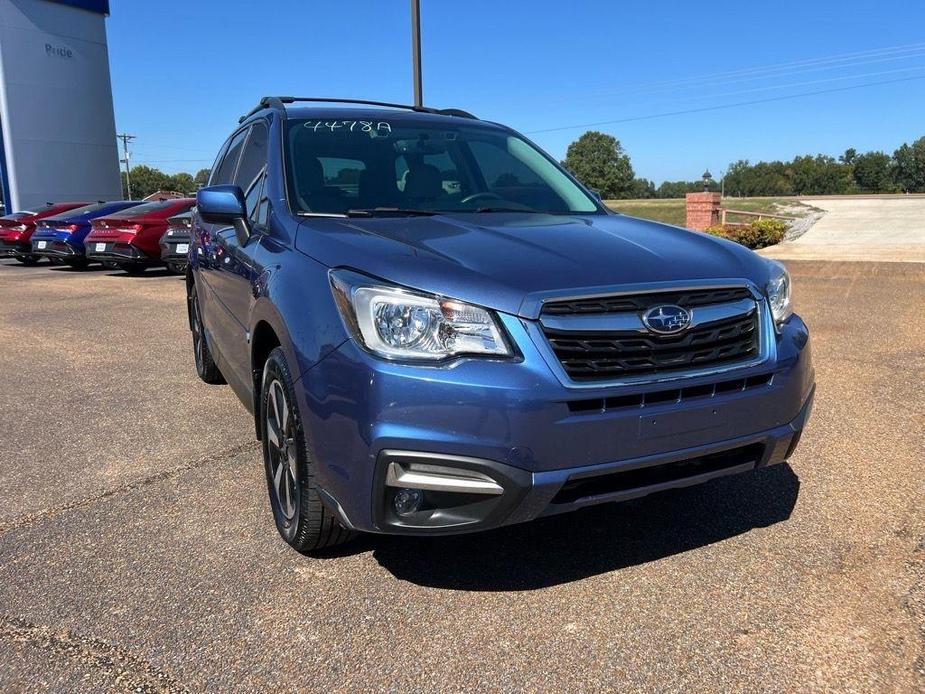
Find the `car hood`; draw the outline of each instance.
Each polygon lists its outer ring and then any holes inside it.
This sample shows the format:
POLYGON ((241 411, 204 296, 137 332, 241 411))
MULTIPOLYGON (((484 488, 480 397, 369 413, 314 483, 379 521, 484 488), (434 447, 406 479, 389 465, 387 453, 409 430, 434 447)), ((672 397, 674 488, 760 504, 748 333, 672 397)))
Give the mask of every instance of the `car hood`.
POLYGON ((701 233, 621 215, 557 215, 510 213, 485 213, 373 219, 308 218, 298 227, 296 248, 329 267, 348 267, 407 287, 435 293, 534 319, 544 299, 625 289, 629 285, 747 279, 762 287, 768 278, 767 262, 743 246, 701 233))

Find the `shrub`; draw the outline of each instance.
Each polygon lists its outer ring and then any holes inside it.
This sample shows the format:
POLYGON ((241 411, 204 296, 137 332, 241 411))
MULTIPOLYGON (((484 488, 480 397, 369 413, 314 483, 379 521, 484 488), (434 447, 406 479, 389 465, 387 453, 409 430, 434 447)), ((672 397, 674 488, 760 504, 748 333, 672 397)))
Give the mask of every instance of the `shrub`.
POLYGON ((705 229, 707 233, 734 241, 751 249, 758 249, 777 244, 782 241, 787 230, 787 224, 781 220, 771 219, 764 219, 755 221, 747 225, 716 225, 705 229))

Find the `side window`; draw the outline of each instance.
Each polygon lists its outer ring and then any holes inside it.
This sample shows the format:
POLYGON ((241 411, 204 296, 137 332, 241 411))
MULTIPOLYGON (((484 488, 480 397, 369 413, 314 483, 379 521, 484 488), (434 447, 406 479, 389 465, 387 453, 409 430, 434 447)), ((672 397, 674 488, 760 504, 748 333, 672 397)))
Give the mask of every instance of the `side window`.
POLYGON ((255 223, 264 226, 268 223, 269 203, 268 198, 264 195, 262 195, 258 205, 255 223))
POLYGON ((251 189, 259 173, 263 170, 267 163, 268 127, 261 121, 257 121, 250 130, 250 134, 244 147, 239 166, 232 182, 241 188, 247 194, 251 189))
POLYGON ((259 174, 248 189, 245 189, 245 194, 246 208, 248 215, 253 221, 257 222, 257 211, 258 205, 263 195, 265 176, 263 170, 259 174))
POLYGON ((217 169, 213 169, 213 173, 209 181, 209 185, 227 184, 231 182, 240 153, 248 130, 243 130, 233 137, 230 141, 225 155, 217 169))

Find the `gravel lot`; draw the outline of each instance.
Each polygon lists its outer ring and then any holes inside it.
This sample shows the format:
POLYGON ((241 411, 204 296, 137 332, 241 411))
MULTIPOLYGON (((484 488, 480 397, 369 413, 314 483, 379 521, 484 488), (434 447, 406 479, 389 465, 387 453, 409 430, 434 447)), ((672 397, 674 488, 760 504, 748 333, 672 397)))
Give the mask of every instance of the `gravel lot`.
POLYGON ((642 689, 664 691, 924 691, 925 682, 925 264, 792 261, 797 305, 812 329, 818 382, 814 417, 791 464, 619 505, 607 506, 480 535, 426 540, 367 537, 324 559, 291 552, 275 534, 250 419, 227 388, 206 386, 195 378, 185 320, 182 279, 154 272, 135 279, 114 272, 22 267, 4 260, 0 272, 0 691, 240 691, 313 689, 422 691, 642 689))

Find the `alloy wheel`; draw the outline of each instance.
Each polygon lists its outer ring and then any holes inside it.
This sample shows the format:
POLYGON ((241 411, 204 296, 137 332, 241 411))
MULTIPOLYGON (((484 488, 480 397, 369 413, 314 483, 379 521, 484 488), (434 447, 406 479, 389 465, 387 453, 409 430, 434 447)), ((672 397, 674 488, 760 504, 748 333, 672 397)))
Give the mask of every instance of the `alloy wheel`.
POLYGON ((298 477, 298 469, 295 440, 292 429, 292 416, 284 388, 279 380, 275 379, 269 385, 265 412, 269 470, 273 490, 281 513, 289 522, 295 517, 297 509, 298 477))
POLYGON ((198 296, 194 293, 191 298, 192 302, 193 314, 192 328, 194 347, 194 355, 197 369, 201 374, 203 367, 203 331, 198 301, 198 296))

